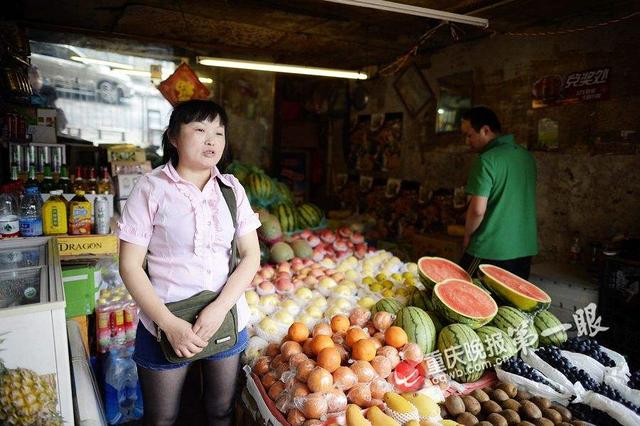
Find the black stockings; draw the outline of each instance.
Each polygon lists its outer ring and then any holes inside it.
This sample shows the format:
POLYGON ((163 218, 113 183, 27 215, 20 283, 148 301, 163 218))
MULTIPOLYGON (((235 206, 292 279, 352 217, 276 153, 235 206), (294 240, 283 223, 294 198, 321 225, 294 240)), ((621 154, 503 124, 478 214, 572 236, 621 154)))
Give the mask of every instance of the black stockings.
MULTIPOLYGON (((144 403, 144 411, 145 425, 154 426, 170 426, 175 424, 180 410, 180 402, 183 387, 189 366, 168 370, 151 370, 138 366, 138 374, 140 379, 144 403)), ((201 361, 202 376, 204 392, 202 396, 202 402, 209 425, 224 426, 233 425, 233 403, 238 383, 240 354, 232 357, 216 361, 201 361)), ((195 417, 192 413, 182 413, 188 418, 195 417)))

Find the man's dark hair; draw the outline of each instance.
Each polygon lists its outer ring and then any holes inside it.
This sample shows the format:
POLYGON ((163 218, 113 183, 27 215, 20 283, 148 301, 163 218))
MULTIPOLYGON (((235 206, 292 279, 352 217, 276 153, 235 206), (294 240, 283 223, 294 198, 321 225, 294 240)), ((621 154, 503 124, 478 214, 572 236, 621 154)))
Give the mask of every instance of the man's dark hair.
POLYGON ((501 124, 496 114, 490 108, 483 106, 477 106, 465 111, 462 116, 462 119, 470 122, 472 128, 478 133, 482 127, 486 125, 495 133, 501 133, 501 124))
MULTIPOLYGON (((226 128, 228 124, 228 120, 226 112, 223 107, 213 101, 205 100, 190 100, 177 104, 174 108, 170 117, 169 124, 163 135, 162 141, 163 153, 163 162, 171 161, 174 167, 177 167, 179 160, 178 152, 175 146, 171 144, 170 139, 178 136, 182 124, 186 124, 197 121, 213 121, 216 117, 220 117, 220 122, 222 126, 226 128)), ((225 144, 225 148, 221 160, 222 163, 228 153, 228 144, 225 144)))

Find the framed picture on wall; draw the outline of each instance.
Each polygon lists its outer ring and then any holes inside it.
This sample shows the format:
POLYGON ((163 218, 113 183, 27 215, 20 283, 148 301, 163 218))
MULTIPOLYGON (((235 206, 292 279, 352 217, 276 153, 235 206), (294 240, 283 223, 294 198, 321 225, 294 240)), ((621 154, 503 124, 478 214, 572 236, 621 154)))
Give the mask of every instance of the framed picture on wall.
POLYGON ((434 93, 422 73, 415 64, 411 64, 397 78, 394 83, 394 87, 403 104, 411 116, 416 116, 434 97, 434 93))

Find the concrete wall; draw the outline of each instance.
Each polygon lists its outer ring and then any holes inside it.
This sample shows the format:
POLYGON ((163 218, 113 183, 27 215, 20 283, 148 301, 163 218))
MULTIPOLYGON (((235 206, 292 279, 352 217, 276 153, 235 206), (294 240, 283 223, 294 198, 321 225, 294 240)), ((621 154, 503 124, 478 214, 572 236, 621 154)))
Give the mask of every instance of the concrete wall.
MULTIPOLYGON (((559 123, 559 150, 555 152, 534 151, 539 171, 538 190, 538 217, 541 258, 561 258, 567 256, 574 234, 578 233, 586 251, 591 239, 604 239, 616 232, 640 234, 640 142, 593 145, 599 135, 606 141, 620 140, 620 130, 640 130, 640 82, 637 53, 640 43, 631 23, 563 36, 528 39, 500 36, 452 46, 431 55, 431 67, 421 70, 437 93, 437 78, 468 71, 473 72, 473 103, 489 105, 498 113, 506 132, 514 133, 518 142, 532 148, 536 145, 538 119, 548 117, 559 123), (562 74, 606 66, 611 67, 610 100, 537 109, 531 109, 531 89, 534 82, 545 75, 562 74)), ((382 112, 404 112, 402 164, 397 177, 425 182, 434 187, 452 187, 464 184, 473 155, 468 152, 459 133, 435 135, 435 102, 417 117, 409 117, 393 87, 396 76, 387 78, 364 82, 371 95, 368 107, 354 115, 382 112)), ((334 158, 338 171, 347 169, 341 158, 334 158)))

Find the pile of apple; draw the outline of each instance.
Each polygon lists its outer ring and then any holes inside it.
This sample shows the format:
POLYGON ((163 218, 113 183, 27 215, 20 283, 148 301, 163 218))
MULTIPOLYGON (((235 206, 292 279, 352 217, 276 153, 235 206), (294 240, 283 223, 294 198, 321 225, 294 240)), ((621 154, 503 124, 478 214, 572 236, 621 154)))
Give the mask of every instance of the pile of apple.
POLYGON ((340 260, 350 256, 354 256, 359 259, 365 258, 366 253, 370 251, 362 233, 352 231, 351 228, 344 226, 335 231, 330 229, 326 229, 318 231, 305 230, 291 238, 295 239, 300 238, 306 240, 313 249, 312 259, 319 262, 326 258, 334 260, 340 260))
POLYGON ((310 330, 304 323, 294 322, 288 329, 286 336, 278 343, 270 343, 253 364, 252 371, 259 379, 268 395, 292 426, 320 424, 328 418, 340 416, 345 412, 348 403, 356 404, 362 408, 381 405, 384 393, 391 391, 405 392, 420 389, 424 384, 424 356, 417 344, 408 343, 407 335, 401 327, 393 326, 394 316, 387 312, 377 312, 372 318, 370 311, 357 307, 348 315, 335 315, 327 322, 319 322, 310 330), (412 383, 407 385, 409 377, 412 383))

